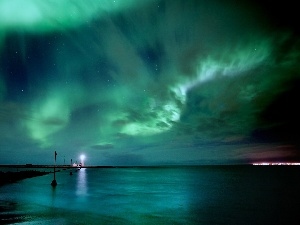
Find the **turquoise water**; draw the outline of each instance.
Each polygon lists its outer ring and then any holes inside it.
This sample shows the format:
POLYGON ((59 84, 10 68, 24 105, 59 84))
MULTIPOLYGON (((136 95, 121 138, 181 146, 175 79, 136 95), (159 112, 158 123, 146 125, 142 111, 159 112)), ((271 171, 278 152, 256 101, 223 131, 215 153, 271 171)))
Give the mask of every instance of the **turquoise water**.
POLYGON ((8 222, 7 215, 14 215, 20 220, 18 224, 157 224, 276 224, 300 224, 296 220, 299 214, 300 204, 300 168, 296 166, 275 166, 271 167, 255 166, 210 166, 206 167, 188 167, 110 168, 73 170, 73 176, 69 174, 71 170, 62 170, 56 174, 58 185, 54 189, 50 184, 53 178, 53 174, 23 180, 17 183, 0 187, 0 204, 9 205, 8 209, 0 213, 0 223, 8 222))

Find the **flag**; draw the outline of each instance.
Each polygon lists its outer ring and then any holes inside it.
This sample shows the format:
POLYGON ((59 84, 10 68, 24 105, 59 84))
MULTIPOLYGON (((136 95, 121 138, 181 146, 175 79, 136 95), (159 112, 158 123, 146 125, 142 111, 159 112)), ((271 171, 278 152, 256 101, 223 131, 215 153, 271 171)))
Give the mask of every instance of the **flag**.
POLYGON ((56 162, 56 158, 57 154, 55 150, 55 152, 55 160, 56 162))

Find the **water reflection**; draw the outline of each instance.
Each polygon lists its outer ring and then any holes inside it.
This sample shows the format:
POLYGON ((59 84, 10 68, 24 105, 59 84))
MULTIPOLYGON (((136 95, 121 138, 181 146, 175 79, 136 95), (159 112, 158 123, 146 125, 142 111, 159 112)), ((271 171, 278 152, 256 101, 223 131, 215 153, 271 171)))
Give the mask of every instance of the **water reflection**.
POLYGON ((51 196, 51 206, 55 206, 56 192, 56 187, 51 187, 52 191, 51 196))
POLYGON ((78 170, 77 182, 76 191, 76 195, 79 196, 86 196, 87 194, 87 185, 86 172, 86 168, 80 168, 82 169, 78 170))

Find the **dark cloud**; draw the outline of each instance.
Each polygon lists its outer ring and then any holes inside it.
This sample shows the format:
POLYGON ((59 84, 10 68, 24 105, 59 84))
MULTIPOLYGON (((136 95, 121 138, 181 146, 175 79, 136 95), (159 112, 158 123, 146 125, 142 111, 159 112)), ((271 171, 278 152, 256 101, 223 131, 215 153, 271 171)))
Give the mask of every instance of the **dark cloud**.
POLYGON ((99 144, 91 146, 92 149, 101 150, 113 149, 114 147, 114 145, 112 144, 99 144))
POLYGON ((291 80, 284 85, 285 91, 280 93, 276 95, 264 110, 260 113, 259 118, 259 123, 258 128, 254 130, 253 135, 254 137, 268 141, 278 141, 282 142, 293 143, 300 147, 300 138, 298 130, 300 126, 300 111, 297 105, 298 100, 298 96, 300 96, 300 82, 299 78, 291 80))
POLYGON ((116 155, 110 154, 106 154, 105 156, 105 160, 103 160, 103 163, 106 165, 110 165, 127 166, 133 166, 144 165, 148 165, 147 161, 143 158, 143 156, 137 154, 127 153, 123 153, 116 155))

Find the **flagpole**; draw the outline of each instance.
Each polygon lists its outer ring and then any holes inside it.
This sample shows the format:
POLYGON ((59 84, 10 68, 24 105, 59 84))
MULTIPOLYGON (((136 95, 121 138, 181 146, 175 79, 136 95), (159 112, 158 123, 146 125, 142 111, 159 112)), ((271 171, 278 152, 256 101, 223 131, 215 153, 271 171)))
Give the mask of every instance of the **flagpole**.
POLYGON ((54 170, 54 180, 56 180, 55 174, 56 176, 55 172, 56 162, 56 150, 55 153, 55 157, 54 170))
POLYGON ((55 154, 55 158, 54 171, 54 178, 52 182, 51 183, 51 184, 54 188, 57 184, 55 174, 56 160, 56 156, 57 154, 55 150, 54 156, 55 154))

